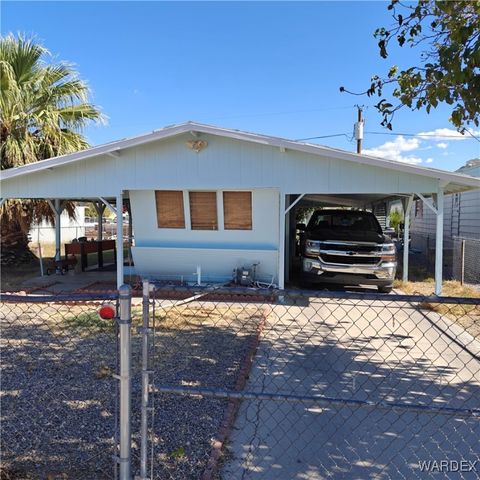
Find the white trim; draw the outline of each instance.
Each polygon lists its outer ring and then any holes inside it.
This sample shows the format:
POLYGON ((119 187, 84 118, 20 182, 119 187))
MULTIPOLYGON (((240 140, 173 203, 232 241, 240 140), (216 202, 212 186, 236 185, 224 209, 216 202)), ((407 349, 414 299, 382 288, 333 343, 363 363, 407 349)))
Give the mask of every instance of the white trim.
POLYGON ((285 288, 285 218, 286 220, 285 211, 285 197, 286 195, 284 191, 280 191, 279 194, 280 195, 279 200, 279 238, 278 261, 278 281, 280 290, 285 288))
POLYGON ((192 122, 171 126, 142 135, 113 142, 70 154, 49 159, 2 171, 2 181, 18 176, 64 165, 81 160, 110 153, 124 149, 133 147, 194 131, 234 139, 294 150, 326 157, 389 169, 434 178, 462 186, 480 188, 480 179, 460 174, 403 163, 354 153, 319 145, 299 142, 282 138, 228 129, 192 122))
MULTIPOLYGON (((102 203, 104 203, 106 207, 110 209, 116 216, 117 214, 117 208, 112 206, 107 200, 102 197, 98 197, 102 203)), ((118 202, 118 198, 117 196, 117 200, 118 202)))
POLYGON ((191 230, 191 223, 190 208, 189 191, 187 190, 183 190, 183 195, 184 215, 185 229, 187 230, 191 230))
POLYGON ((302 199, 305 195, 305 193, 303 193, 285 210, 285 214, 286 214, 302 199))
POLYGON ((437 205, 436 228, 435 260, 435 293, 438 297, 442 292, 443 268, 443 244, 444 210, 444 196, 443 187, 439 184, 437 196, 437 205))
MULTIPOLYGON (((421 194, 420 193, 416 193, 417 196, 422 200, 424 204, 426 204, 428 208, 430 208, 435 215, 437 215, 437 207, 436 209, 433 205, 433 202, 426 198, 421 194)), ((437 206, 438 208, 438 205, 437 206)))
POLYGON ((117 268, 117 288, 119 288, 123 285, 124 279, 124 265, 123 242, 123 216, 122 212, 123 208, 123 194, 121 191, 117 197, 116 204, 117 208, 116 209, 116 231, 116 237, 117 235, 116 242, 117 268))
POLYGON ((217 191, 216 191, 217 213, 217 221, 218 231, 223 231, 225 230, 224 225, 224 216, 223 195, 223 191, 219 190, 217 191))
POLYGON ((410 235, 410 219, 411 211, 413 203, 414 195, 412 195, 406 199, 403 199, 404 209, 404 234, 403 267, 403 276, 402 280, 405 282, 408 281, 409 259, 409 249, 410 243, 409 239, 410 235))

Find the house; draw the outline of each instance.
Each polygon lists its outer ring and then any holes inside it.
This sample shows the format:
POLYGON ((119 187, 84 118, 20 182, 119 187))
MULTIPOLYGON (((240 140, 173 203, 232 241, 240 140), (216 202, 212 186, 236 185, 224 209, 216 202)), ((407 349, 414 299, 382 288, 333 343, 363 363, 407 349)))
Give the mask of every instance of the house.
MULTIPOLYGON (((480 241, 478 247, 472 243, 480 240, 480 189, 450 194, 445 196, 444 207, 444 218, 443 237, 445 256, 444 265, 447 276, 457 278, 455 265, 458 261, 459 249, 458 239, 472 240, 471 248, 477 250, 476 259, 480 253, 480 241)), ((412 216, 411 231, 411 246, 423 253, 427 264, 431 263, 430 258, 435 245, 436 235, 435 216, 432 211, 424 206, 422 201, 417 200, 414 205, 414 212, 412 216)), ((473 177, 480 177, 480 159, 472 159, 456 171, 473 177)), ((474 271, 470 277, 480 279, 480 262, 477 263, 476 275, 474 271)))
MULTIPOLYGON (((66 211, 62 212, 60 220, 61 224, 62 238, 61 236, 63 242, 69 242, 76 238, 85 236, 85 206, 81 205, 75 205, 75 218, 70 218, 66 211)), ((51 243, 55 243, 55 227, 45 220, 41 222, 32 224, 28 235, 33 243, 43 243, 47 244, 51 243)))
MULTIPOLYGON (((480 180, 461 174, 426 168, 348 152, 323 146, 191 122, 187 122, 75 153, 42 161, 2 172, 1 186, 2 198, 53 198, 56 215, 60 216, 62 200, 97 201, 120 213, 125 199, 130 201, 135 242, 132 249, 135 273, 157 278, 215 282, 229 281, 235 268, 256 264, 257 275, 260 280, 283 287, 290 276, 295 235, 295 209, 303 205, 324 206, 349 206, 375 209, 375 205, 401 198, 408 216, 414 195, 419 196, 436 214, 437 233, 443 229, 443 195, 459 193, 480 187, 480 180)), ((117 223, 117 282, 122 284, 124 272, 122 241, 122 214, 117 223)), ((437 293, 441 290, 442 266, 440 257, 436 264, 437 293)), ((437 249, 441 256, 443 235, 438 235, 437 249)), ((408 275, 408 253, 404 259, 404 274, 408 275)))

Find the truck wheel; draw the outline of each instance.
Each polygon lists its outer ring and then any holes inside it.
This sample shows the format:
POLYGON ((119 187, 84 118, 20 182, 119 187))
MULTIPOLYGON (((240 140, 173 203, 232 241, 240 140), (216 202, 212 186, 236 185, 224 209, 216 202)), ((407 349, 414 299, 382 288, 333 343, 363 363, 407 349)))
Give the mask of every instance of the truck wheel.
POLYGON ((379 286, 378 288, 378 292, 381 293, 387 294, 392 292, 393 288, 392 286, 379 286))

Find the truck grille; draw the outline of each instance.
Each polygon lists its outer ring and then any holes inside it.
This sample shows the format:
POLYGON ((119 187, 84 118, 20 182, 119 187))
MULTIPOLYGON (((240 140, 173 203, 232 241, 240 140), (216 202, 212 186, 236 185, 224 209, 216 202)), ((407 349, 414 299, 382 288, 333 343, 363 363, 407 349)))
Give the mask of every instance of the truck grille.
POLYGON ((381 258, 382 253, 381 252, 382 246, 377 244, 359 244, 347 242, 320 242, 320 258, 326 263, 350 265, 374 265, 379 263, 381 258))

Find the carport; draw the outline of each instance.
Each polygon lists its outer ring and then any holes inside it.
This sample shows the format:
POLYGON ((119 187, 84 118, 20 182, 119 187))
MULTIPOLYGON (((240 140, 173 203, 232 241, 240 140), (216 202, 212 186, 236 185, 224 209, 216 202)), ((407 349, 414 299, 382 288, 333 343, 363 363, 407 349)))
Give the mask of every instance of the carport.
MULTIPOLYGON (((443 236, 443 211, 437 211, 438 195, 433 195, 433 199, 427 199, 421 194, 403 194, 399 195, 371 194, 333 195, 311 194, 298 194, 296 195, 287 195, 286 202, 286 220, 285 226, 286 230, 285 251, 285 279, 288 283, 291 277, 295 252, 296 213, 298 208, 309 208, 313 209, 324 208, 350 208, 371 211, 376 215, 382 227, 385 228, 386 219, 389 213, 391 205, 400 202, 405 213, 405 226, 403 234, 404 245, 408 245, 411 209, 415 199, 425 201, 436 214, 436 228, 442 231, 437 237, 441 240, 443 236)), ((408 248, 403 253, 403 258, 399 259, 402 263, 402 281, 407 281, 409 277, 409 261, 408 248)), ((436 265, 436 277, 442 278, 442 258, 438 257, 436 265)), ((436 248, 437 252, 442 250, 437 242, 436 248)))
MULTIPOLYGON (((232 268, 256 264, 282 289, 289 274, 290 253, 292 248, 291 231, 295 221, 294 208, 300 204, 349 206, 359 208, 371 208, 398 199, 402 202, 405 213, 404 279, 408 279, 408 254, 409 220, 413 200, 418 197, 436 214, 436 248, 435 271, 436 293, 440 296, 442 287, 443 213, 443 196, 480 187, 480 179, 464 175, 357 154, 323 146, 191 122, 187 122, 78 152, 26 165, 2 172, 1 187, 2 199, 45 199, 50 201, 58 220, 63 200, 71 199, 96 202, 99 213, 106 206, 117 213, 117 282, 120 287, 124 280, 122 208, 124 198, 130 199, 135 237, 133 256, 135 272, 140 275, 171 271, 179 278, 196 270, 200 281, 200 271, 208 270, 221 277, 221 283, 231 279, 232 268), (250 198, 249 215, 240 228, 229 228, 226 223, 224 197, 227 193, 246 194, 250 198), (197 195, 202 192, 210 193, 210 211, 216 218, 211 229, 192 226, 190 193, 197 195), (160 225, 156 192, 176 192, 180 223, 172 227, 160 225)), ((60 252, 60 232, 57 220, 57 258, 60 252)), ((233 215, 243 214, 233 203, 233 215)))

